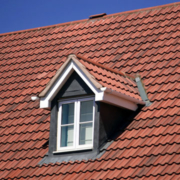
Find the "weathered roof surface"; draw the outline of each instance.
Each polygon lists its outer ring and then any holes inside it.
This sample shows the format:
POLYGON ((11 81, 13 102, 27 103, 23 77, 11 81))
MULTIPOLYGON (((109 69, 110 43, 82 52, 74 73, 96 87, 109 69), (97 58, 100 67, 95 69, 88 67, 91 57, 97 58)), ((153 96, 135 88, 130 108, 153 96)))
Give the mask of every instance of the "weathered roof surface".
MULTIPOLYGON (((29 30, 4 34, 0 35, 0 157, 0 175, 1 179, 29 178, 50 179, 107 179, 119 178, 126 179, 144 178, 157 179, 177 179, 180 173, 180 127, 180 100, 180 57, 180 3, 174 3, 168 5, 109 15, 97 19, 89 20, 85 20, 29 30), (39 109, 39 101, 31 101, 31 95, 37 95, 44 89, 46 85, 55 74, 70 53, 74 53, 111 68, 131 74, 139 73, 143 79, 150 101, 154 103, 151 106, 143 108, 130 125, 125 129, 120 129, 120 134, 112 143, 108 148, 103 150, 104 154, 99 159, 76 162, 70 162, 58 164, 37 165, 48 151, 47 145, 49 134, 50 111, 43 109, 39 109)), ((99 76, 103 83, 106 78, 104 73, 99 76)))

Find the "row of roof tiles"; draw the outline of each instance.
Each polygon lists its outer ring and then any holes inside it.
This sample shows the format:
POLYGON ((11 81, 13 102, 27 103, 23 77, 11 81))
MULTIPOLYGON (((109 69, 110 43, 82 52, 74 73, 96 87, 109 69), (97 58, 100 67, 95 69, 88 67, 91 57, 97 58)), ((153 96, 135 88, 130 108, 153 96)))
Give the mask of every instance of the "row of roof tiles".
MULTIPOLYGON (((156 8, 106 16, 95 20, 87 20, 31 30, 0 35, 0 75, 1 91, 0 104, 1 110, 0 118, 1 126, 0 143, 1 147, 0 154, 0 175, 2 179, 25 179, 29 178, 36 179, 113 179, 132 179, 139 178, 144 179, 148 178, 153 179, 177 179, 180 173, 179 164, 180 143, 179 138, 180 113, 179 108, 179 67, 179 47, 180 7, 178 3, 156 8), (38 108, 38 102, 30 102, 30 96, 39 94, 45 87, 48 82, 54 75, 66 59, 69 53, 77 53, 93 61, 118 71, 126 72, 129 76, 139 72, 143 79, 149 98, 153 102, 152 106, 143 108, 126 129, 120 129, 120 133, 118 137, 111 141, 111 145, 107 148, 102 149, 103 155, 98 159, 93 160, 51 164, 39 166, 38 164, 48 151, 48 147, 50 112, 38 108)), ((89 71, 97 77, 99 81, 107 85, 112 85, 119 90, 119 86, 115 83, 119 81, 128 86, 128 82, 124 82, 119 76, 112 74, 107 71, 85 62, 89 67, 89 71), (112 81, 108 80, 112 77, 112 81)), ((131 90, 135 88, 131 81, 131 90)))

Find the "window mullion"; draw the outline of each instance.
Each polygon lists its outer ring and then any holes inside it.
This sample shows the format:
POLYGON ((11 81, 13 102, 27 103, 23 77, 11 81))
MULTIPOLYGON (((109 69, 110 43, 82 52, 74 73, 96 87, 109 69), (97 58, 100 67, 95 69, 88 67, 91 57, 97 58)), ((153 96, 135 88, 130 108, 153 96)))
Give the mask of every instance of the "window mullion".
POLYGON ((76 114, 77 108, 76 101, 74 101, 74 137, 73 138, 74 142, 73 147, 76 148, 76 118, 77 120, 76 114))
POLYGON ((77 116, 76 124, 76 128, 77 126, 76 131, 76 147, 79 146, 79 126, 80 112, 80 102, 78 99, 77 104, 76 118, 77 116))
POLYGON ((93 111, 92 124, 92 146, 94 143, 94 138, 95 134, 94 136, 94 131, 95 117, 95 101, 93 101, 93 111))
POLYGON ((57 128, 58 136, 57 141, 58 147, 57 145, 58 149, 60 147, 61 133, 61 119, 62 107, 60 103, 59 105, 59 109, 58 118, 57 128))

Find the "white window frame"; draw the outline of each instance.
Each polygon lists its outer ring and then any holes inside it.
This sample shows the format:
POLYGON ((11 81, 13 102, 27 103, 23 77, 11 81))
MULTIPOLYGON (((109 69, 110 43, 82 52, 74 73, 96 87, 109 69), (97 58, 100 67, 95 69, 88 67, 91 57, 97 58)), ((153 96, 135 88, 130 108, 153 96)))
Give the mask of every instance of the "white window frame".
POLYGON ((95 108, 95 99, 92 97, 88 98, 83 98, 73 99, 69 100, 59 101, 58 113, 57 128, 57 152, 62 152, 75 151, 89 149, 93 149, 94 137, 94 126, 95 108), (79 145, 79 133, 80 115, 80 102, 85 101, 90 101, 88 100, 93 100, 93 118, 91 122, 92 122, 92 144, 83 145, 79 145), (70 103, 74 103, 74 133, 73 142, 73 146, 65 147, 60 147, 61 141, 61 125, 62 115, 61 117, 62 111, 62 105, 64 104, 68 104, 70 103))

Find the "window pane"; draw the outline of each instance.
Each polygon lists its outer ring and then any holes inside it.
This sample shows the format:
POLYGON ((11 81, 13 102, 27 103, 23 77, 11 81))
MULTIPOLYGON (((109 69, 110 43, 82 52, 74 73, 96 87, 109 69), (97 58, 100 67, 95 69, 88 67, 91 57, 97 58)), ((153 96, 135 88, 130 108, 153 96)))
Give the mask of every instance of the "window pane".
POLYGON ((88 144, 92 144, 92 123, 86 123, 84 124, 80 124, 80 133, 79 138, 80 136, 79 140, 79 144, 81 145, 88 144))
POLYGON ((65 126, 61 127, 61 147, 64 147, 73 146, 73 138, 74 134, 73 136, 74 130, 74 126, 72 125, 68 126, 65 126))
POLYGON ((93 119, 93 100, 89 101, 82 101, 80 107, 80 122, 92 121, 93 119))
POLYGON ((62 124, 67 124, 74 123, 74 103, 69 103, 71 104, 63 104, 62 107, 62 124))

